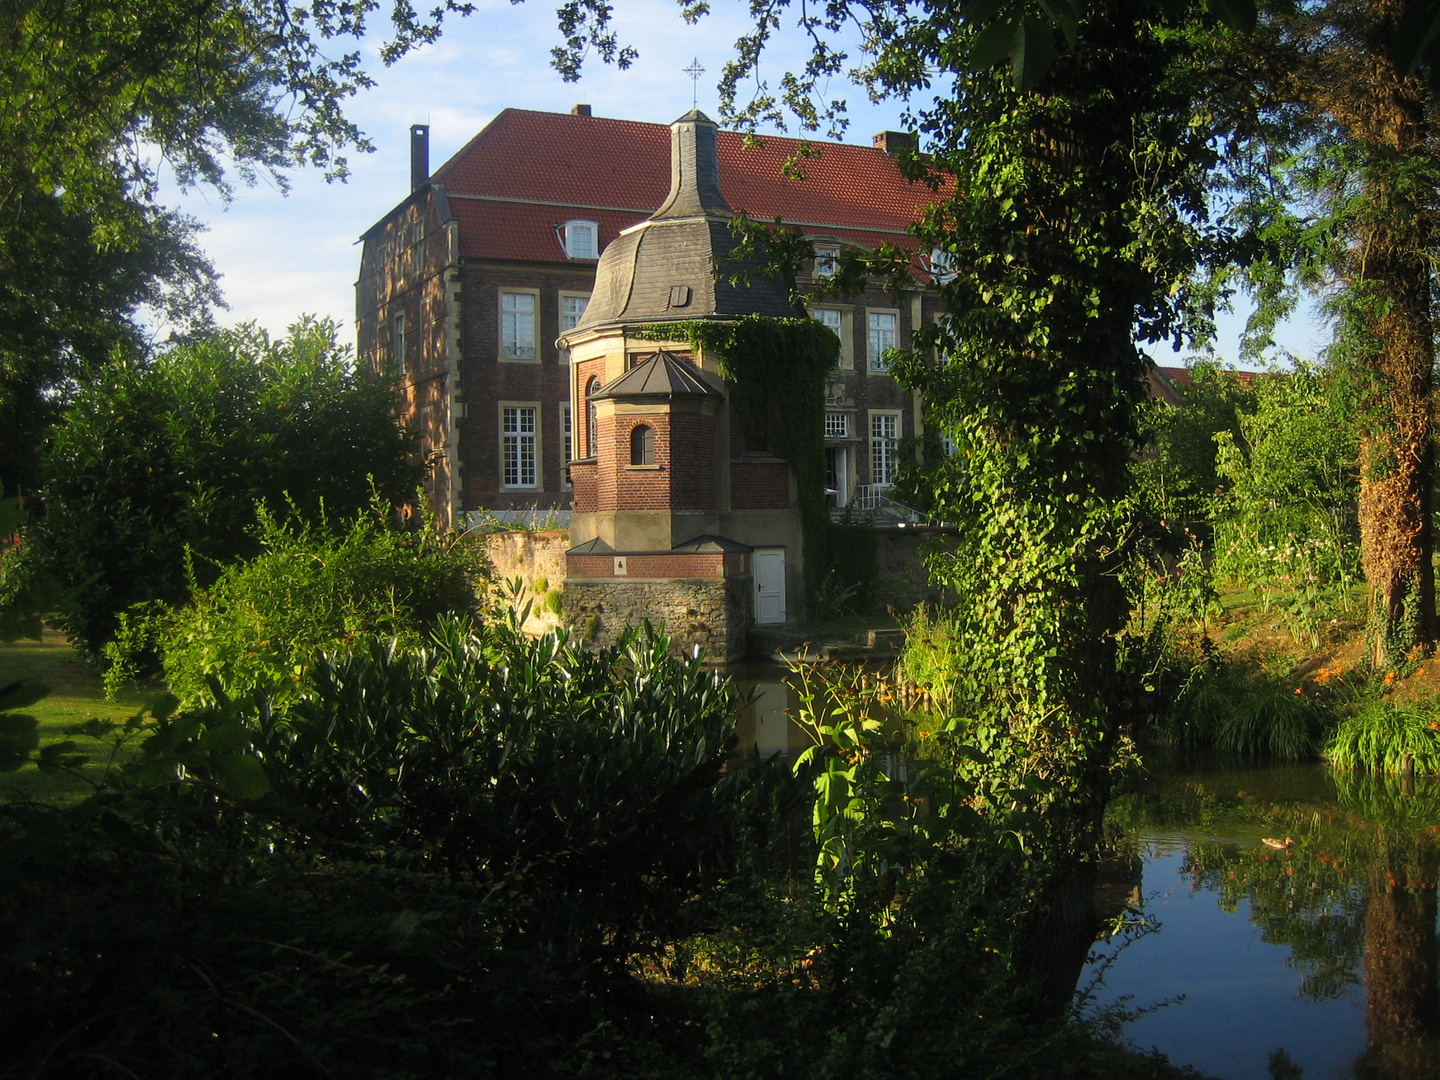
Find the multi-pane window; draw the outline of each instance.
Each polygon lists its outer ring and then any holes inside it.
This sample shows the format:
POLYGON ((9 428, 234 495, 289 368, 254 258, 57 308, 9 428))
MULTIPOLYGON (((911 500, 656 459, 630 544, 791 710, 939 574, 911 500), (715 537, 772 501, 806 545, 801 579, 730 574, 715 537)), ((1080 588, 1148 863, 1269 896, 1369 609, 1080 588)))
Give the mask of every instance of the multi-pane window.
POLYGON ((837 272, 840 252, 837 247, 815 247, 814 274, 817 278, 831 276, 837 272))
POLYGON ((575 328, 578 324, 588 304, 588 296, 562 295, 560 299, 560 328, 562 334, 575 328))
POLYGON ((536 357, 536 298, 533 293, 503 292, 501 296, 501 351, 504 358, 531 360, 536 357))
POLYGON ((537 487, 537 457, 536 453, 537 429, 537 408, 532 406, 504 406, 502 410, 502 474, 504 487, 537 487))
POLYGON ((598 244, 598 225, 590 221, 572 220, 563 225, 564 243, 567 256, 573 259, 597 259, 599 255, 598 244))
POLYGON ((825 419, 824 436, 829 439, 838 439, 849 438, 849 414, 841 412, 826 412, 825 419))
POLYGON ((585 390, 586 406, 586 457, 596 456, 598 446, 597 411, 593 398, 602 386, 599 378, 593 376, 587 383, 585 390))
POLYGON ((868 317, 868 345, 869 365, 871 372, 881 372, 887 369, 883 353, 896 347, 897 314, 885 312, 869 312, 868 317))
POLYGON ((396 378, 403 378, 406 373, 406 316, 402 313, 395 315, 392 347, 391 372, 396 378))
POLYGON ((895 413, 871 413, 871 483, 878 485, 889 485, 894 482, 898 434, 899 416, 895 413))
POLYGON ((837 337, 841 337, 841 313, 838 309, 816 308, 811 313, 814 319, 831 330, 837 337))
POLYGON ((635 427, 631 433, 631 465, 638 466, 650 466, 655 464, 654 457, 654 428, 643 424, 635 427))
POLYGON ((569 402, 560 404, 560 413, 562 437, 563 467, 564 484, 568 487, 571 483, 569 463, 572 459, 573 444, 572 437, 572 414, 569 402))

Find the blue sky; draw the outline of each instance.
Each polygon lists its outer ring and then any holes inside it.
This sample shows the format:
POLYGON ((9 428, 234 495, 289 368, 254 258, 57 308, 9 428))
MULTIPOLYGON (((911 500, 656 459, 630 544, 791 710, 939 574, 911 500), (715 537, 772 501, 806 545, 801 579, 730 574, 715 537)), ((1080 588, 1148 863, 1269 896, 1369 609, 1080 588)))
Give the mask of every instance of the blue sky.
MULTIPOLYGON (((699 108, 717 115, 715 84, 745 23, 748 7, 733 0, 717 0, 713 14, 687 27, 672 0, 619 0, 614 13, 620 39, 639 48, 640 58, 624 73, 592 59, 578 83, 566 84, 549 65, 550 50, 559 40, 553 8, 545 3, 478 0, 474 16, 449 21, 442 39, 386 70, 377 59, 377 41, 363 42, 377 86, 355 97, 347 111, 377 146, 373 155, 350 154, 351 176, 347 183, 327 184, 316 170, 292 172, 288 196, 267 183, 240 189, 227 207, 211 192, 169 193, 167 200, 207 226, 200 242, 216 265, 229 308, 219 319, 224 324, 253 320, 277 334, 300 312, 331 316, 341 325, 344 340, 353 341, 353 286, 358 266, 358 235, 406 195, 409 181, 408 132, 411 123, 431 124, 431 167, 438 167, 506 106, 563 112, 583 101, 599 116, 667 123, 691 108, 692 82, 684 70, 696 57, 707 70, 697 84, 699 108)), ((872 133, 899 127, 904 102, 870 103, 863 92, 838 77, 825 96, 847 98, 852 122, 846 141, 868 143, 872 133)), ((1312 355, 1323 331, 1312 319, 1299 319, 1281 335, 1282 345, 1303 356, 1312 355)), ((784 36, 790 50, 765 61, 761 74, 773 84, 798 57, 794 32, 784 36)), ((1223 357, 1234 358, 1239 325, 1228 319, 1217 347, 1223 357)), ((1179 362, 1168 350, 1159 363, 1179 362)))

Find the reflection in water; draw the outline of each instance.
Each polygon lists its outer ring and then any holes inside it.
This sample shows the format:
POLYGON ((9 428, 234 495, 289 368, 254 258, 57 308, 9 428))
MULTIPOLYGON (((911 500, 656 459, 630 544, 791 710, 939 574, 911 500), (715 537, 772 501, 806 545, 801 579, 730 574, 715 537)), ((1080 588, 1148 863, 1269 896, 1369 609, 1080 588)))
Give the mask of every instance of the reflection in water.
POLYGON ((1436 884, 1440 866, 1440 784, 1419 784, 1410 792, 1385 777, 1329 773, 1318 767, 1175 774, 1150 791, 1117 803, 1113 816, 1146 854, 1147 908, 1165 927, 1118 958, 1107 978, 1110 1001, 1129 994, 1140 1007, 1186 994, 1187 1001, 1136 1020, 1128 1034, 1143 1046, 1155 1045, 1177 1061, 1230 1080, 1272 1075, 1266 1060, 1282 1046, 1308 1077, 1435 1078, 1439 1069, 1440 989, 1437 985, 1436 884), (1274 850, 1261 842, 1261 836, 1288 836, 1297 841, 1290 849, 1274 850))

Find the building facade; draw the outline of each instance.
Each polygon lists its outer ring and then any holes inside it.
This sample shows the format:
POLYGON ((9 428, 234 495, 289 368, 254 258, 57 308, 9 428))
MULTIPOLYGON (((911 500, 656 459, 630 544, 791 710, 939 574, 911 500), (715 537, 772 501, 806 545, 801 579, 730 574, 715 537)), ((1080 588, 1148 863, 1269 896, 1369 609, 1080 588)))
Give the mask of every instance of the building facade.
MULTIPOLYGON (((649 219, 672 189, 671 131, 668 126, 596 117, 580 105, 568 115, 507 109, 439 169, 429 172, 427 128, 418 125, 411 130, 412 192, 364 234, 357 294, 357 343, 361 360, 399 380, 401 420, 421 437, 431 502, 440 519, 462 526, 476 512, 568 514, 573 498, 571 462, 593 456, 587 418, 574 416, 571 357, 556 341, 578 326, 590 301, 600 254, 625 231, 649 219)), ((734 132, 717 133, 719 180, 731 206, 759 220, 781 219, 812 238, 816 256, 805 270, 810 280, 826 277, 846 248, 872 249, 887 241, 913 250, 906 228, 935 197, 928 187, 903 179, 891 154, 905 135, 878 134, 872 146, 825 144, 818 158, 803 161, 803 179, 787 179, 783 166, 800 148, 796 140, 768 136, 755 148, 734 132)), ((832 499, 843 507, 891 483, 902 439, 921 431, 920 404, 885 372, 884 351, 907 343, 914 328, 935 318, 941 308, 928 279, 928 260, 917 255, 913 285, 898 303, 877 287, 842 302, 816 302, 808 313, 837 332, 842 346, 840 367, 829 387, 825 430, 832 499)))

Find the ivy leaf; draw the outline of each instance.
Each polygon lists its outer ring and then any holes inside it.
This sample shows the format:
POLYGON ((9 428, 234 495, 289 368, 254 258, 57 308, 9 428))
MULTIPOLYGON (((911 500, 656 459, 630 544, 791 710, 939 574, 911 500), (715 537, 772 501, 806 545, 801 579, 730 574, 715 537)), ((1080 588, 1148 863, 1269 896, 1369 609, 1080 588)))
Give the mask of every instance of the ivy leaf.
POLYGON ((1073 0, 1040 0, 1040 6, 1053 23, 1060 28, 1070 49, 1075 49, 1078 41, 1079 11, 1073 0))
POLYGON ((212 765, 224 791, 233 797, 242 800, 259 799, 271 790, 271 784, 257 758, 242 754, 218 754, 211 757, 212 765))
POLYGON ((1052 64, 1055 56, 1054 32, 1048 23, 1036 16, 1027 15, 1015 40, 1015 46, 1011 53, 1014 70, 1014 86, 1023 92, 1033 90, 1040 82, 1052 64))
POLYGON ((1020 27, 1010 21, 1006 20, 991 23, 979 32, 971 46, 968 65, 972 71, 981 72, 986 71, 1008 56, 1013 56, 1017 43, 1020 27))

